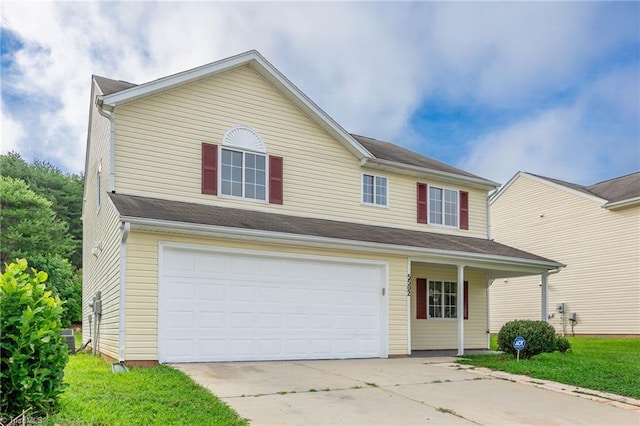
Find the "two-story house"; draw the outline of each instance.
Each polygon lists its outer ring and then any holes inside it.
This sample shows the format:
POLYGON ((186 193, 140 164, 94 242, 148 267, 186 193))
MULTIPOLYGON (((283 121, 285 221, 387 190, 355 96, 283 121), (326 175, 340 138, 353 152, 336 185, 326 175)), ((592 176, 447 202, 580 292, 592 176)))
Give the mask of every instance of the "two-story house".
POLYGON ((414 350, 488 348, 488 284, 497 277, 535 274, 545 281, 548 273, 562 264, 488 240, 488 194, 497 184, 387 142, 348 133, 257 52, 253 51, 140 85, 93 76, 85 172, 84 217, 84 339, 106 357, 131 363, 382 357, 408 355, 414 350))
MULTIPOLYGON (((551 257, 568 266, 550 279, 548 290, 549 321, 559 333, 585 335, 640 335, 640 172, 585 186, 519 171, 490 201, 491 211, 492 237, 519 248, 551 257)), ((490 290, 491 330, 496 333, 504 323, 513 319, 537 318, 539 299, 539 280, 534 277, 516 277, 495 281, 490 290)))

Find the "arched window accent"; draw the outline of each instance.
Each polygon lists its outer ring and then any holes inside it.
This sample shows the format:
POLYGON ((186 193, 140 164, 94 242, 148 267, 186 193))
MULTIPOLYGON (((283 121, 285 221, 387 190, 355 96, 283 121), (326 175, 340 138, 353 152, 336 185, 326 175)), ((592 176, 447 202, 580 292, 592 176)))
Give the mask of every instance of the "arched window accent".
POLYGON ((237 126, 228 130, 224 135, 222 141, 222 145, 238 149, 254 151, 266 153, 266 149, 264 143, 259 135, 255 131, 248 127, 242 126, 237 126))

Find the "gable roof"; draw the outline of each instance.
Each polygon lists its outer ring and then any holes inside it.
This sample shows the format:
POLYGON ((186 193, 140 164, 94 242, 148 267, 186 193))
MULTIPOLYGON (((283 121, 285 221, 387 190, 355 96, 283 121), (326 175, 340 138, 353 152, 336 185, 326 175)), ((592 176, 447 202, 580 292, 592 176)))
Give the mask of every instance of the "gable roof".
POLYGON ((284 236, 291 235, 302 237, 306 239, 319 238, 329 241, 371 243, 382 247, 421 250, 426 253, 437 253, 496 260, 524 262, 530 265, 551 269, 562 267, 560 263, 486 239, 450 235, 312 218, 284 215, 240 209, 167 200, 113 193, 108 193, 123 221, 141 224, 147 223, 169 228, 171 223, 178 224, 260 232, 275 235, 284 240, 284 236))
POLYGON ((259 52, 253 50, 196 68, 138 85, 128 82, 113 80, 103 77, 93 76, 104 95, 98 96, 98 104, 106 110, 158 93, 169 90, 226 72, 242 66, 250 66, 299 108, 311 119, 343 145, 362 162, 370 167, 398 170, 419 175, 434 176, 442 180, 458 182, 462 181, 468 184, 485 189, 495 189, 499 184, 464 171, 390 143, 366 137, 351 134, 346 131, 263 57, 259 52))
POLYGON ((606 208, 616 208, 634 204, 640 202, 640 172, 637 172, 597 183, 589 186, 585 186, 556 179, 525 172, 518 172, 500 191, 491 197, 490 202, 491 204, 506 190, 517 177, 522 176, 526 176, 540 181, 549 183, 557 187, 600 203, 606 208))

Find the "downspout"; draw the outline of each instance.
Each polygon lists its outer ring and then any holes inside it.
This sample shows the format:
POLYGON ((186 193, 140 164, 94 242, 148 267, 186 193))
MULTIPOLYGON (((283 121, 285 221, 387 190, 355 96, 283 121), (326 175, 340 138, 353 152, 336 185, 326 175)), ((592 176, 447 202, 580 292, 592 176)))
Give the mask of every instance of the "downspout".
POLYGON ((120 247, 120 276, 119 297, 120 301, 119 306, 120 311, 119 314, 119 362, 122 363, 125 359, 125 342, 126 300, 126 244, 130 230, 130 222, 123 222, 121 226, 122 235, 120 247))
POLYGON ((109 114, 102 109, 104 105, 102 100, 98 99, 97 102, 98 107, 97 109, 98 113, 109 120, 110 124, 110 133, 109 156, 109 167, 108 190, 110 192, 115 192, 115 125, 114 116, 115 112, 113 111, 109 114))
POLYGON ((487 204, 486 202, 487 210, 487 239, 491 240, 492 239, 491 218, 491 214, 490 201, 491 194, 487 193, 487 204))

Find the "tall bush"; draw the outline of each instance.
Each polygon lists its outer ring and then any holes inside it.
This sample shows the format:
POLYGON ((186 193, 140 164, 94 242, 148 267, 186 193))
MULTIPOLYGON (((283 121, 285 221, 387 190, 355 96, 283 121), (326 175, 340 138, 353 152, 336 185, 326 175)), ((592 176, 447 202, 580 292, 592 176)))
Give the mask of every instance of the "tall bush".
POLYGON ((529 358, 540 353, 547 352, 554 352, 556 349, 556 342, 555 329, 549 324, 543 321, 523 320, 513 320, 503 325, 498 334, 498 349, 502 351, 516 356, 517 352, 513 347, 513 343, 516 337, 520 336, 525 338, 526 344, 524 348, 520 352, 520 358, 529 358))
POLYGON ((68 350, 60 335, 61 324, 62 304, 59 298, 46 289, 47 274, 33 269, 29 273, 26 259, 20 259, 8 265, 0 279, 0 413, 11 416, 19 415, 23 411, 30 408, 32 414, 47 414, 55 409, 59 396, 66 386, 63 381, 64 368, 68 359, 68 350))

